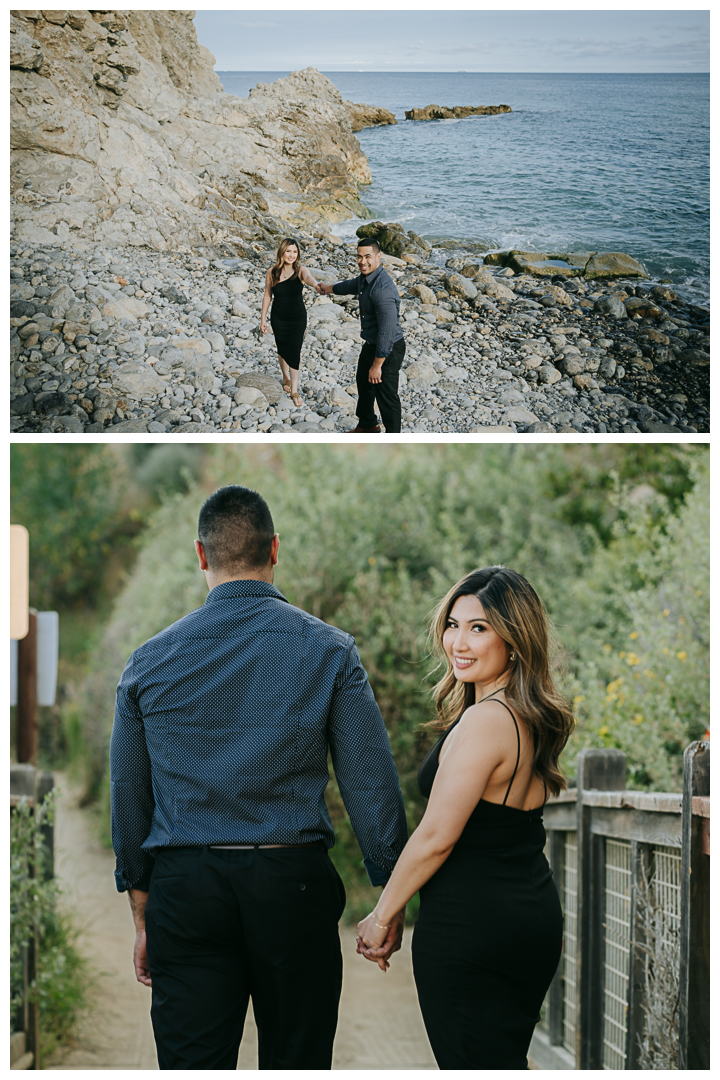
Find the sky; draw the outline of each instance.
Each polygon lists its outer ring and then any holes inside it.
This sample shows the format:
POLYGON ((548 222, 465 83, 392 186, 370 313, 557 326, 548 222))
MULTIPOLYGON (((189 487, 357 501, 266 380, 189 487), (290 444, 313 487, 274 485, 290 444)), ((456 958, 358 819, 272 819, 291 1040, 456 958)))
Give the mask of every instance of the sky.
POLYGON ((404 71, 676 73, 709 71, 709 10, 476 10, 376 10, 370 2, 360 10, 198 10, 195 19, 199 41, 215 55, 217 71, 290 71, 312 66, 322 71, 404 71))

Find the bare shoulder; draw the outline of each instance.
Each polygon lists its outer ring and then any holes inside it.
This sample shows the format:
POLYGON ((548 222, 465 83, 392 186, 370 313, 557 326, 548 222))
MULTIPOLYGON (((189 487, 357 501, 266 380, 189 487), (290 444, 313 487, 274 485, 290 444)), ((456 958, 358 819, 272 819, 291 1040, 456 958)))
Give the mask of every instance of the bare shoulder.
POLYGON ((468 736, 487 740, 488 738, 497 739, 503 742, 509 739, 516 742, 516 733, 515 726, 507 707, 496 700, 485 700, 470 706, 464 713, 458 728, 464 728, 468 736))

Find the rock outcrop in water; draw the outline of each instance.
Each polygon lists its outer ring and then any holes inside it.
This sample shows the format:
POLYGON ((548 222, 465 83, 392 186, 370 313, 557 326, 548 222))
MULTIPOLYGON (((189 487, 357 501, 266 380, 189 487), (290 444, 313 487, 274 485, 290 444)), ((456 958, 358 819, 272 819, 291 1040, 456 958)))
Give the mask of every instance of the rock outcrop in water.
POLYGON ((318 233, 328 232, 328 223, 366 214, 358 187, 372 182, 368 162, 351 130, 365 106, 346 107, 336 87, 312 67, 269 85, 259 84, 245 100, 225 93, 213 68, 213 56, 197 42, 192 11, 87 11, 15 11, 11 18, 11 60, 13 237, 23 242, 53 244, 72 239, 115 245, 146 245, 159 250, 184 248, 204 249, 206 254, 241 253, 255 241, 275 243, 278 235, 299 228, 318 233))
POLYGON ((354 132, 373 126, 395 125, 398 121, 393 113, 384 108, 345 101, 345 107, 350 115, 352 130, 354 132))
POLYGON ((443 107, 434 104, 423 108, 415 108, 405 111, 405 120, 463 119, 471 116, 492 115, 512 112, 511 106, 506 105, 473 107, 469 106, 443 107))
POLYGON ((414 261, 414 257, 426 258, 433 248, 425 240, 412 230, 406 232, 403 226, 397 223, 384 223, 380 221, 373 221, 356 229, 356 235, 362 239, 376 239, 381 251, 397 258, 403 258, 410 262, 414 261))
POLYGON ((582 252, 540 253, 512 250, 487 254, 484 260, 487 265, 508 267, 518 274, 530 274, 535 277, 583 277, 589 280, 598 279, 645 278, 649 276, 642 264, 631 256, 618 252, 582 252))

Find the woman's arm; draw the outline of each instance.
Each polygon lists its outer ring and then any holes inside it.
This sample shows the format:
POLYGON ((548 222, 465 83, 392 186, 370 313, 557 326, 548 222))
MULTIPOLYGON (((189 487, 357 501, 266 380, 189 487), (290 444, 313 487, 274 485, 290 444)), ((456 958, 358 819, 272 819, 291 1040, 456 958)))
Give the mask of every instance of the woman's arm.
POLYGON ((390 922, 420 887, 436 873, 449 856, 496 768, 515 754, 517 745, 514 727, 508 724, 506 711, 494 701, 470 706, 444 748, 424 817, 405 847, 373 913, 359 924, 360 938, 371 950, 382 946, 390 922))
POLYGON ((305 266, 301 267, 300 275, 301 281, 319 292, 320 290, 320 283, 316 280, 308 269, 305 266))
POLYGON ((265 288, 262 302, 261 315, 261 330, 263 334, 267 333, 267 327, 266 318, 269 307, 272 300, 271 285, 271 268, 266 272, 265 288))

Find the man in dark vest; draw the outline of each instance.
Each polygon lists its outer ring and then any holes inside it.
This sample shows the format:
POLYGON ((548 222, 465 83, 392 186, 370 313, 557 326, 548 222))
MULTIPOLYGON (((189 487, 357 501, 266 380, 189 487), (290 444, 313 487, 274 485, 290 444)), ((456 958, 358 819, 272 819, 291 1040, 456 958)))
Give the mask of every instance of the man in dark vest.
MULTIPOLYGON (((344 887, 327 854, 335 839, 323 794, 328 781, 328 753, 373 886, 386 883, 408 836, 403 803, 383 721, 351 636, 290 605, 272 583, 280 545, 267 504, 258 493, 233 485, 217 490, 201 507, 196 552, 210 590, 205 604, 156 635, 133 653, 119 682, 111 744, 112 823, 117 889, 129 893, 136 930, 134 961, 137 980, 153 988, 152 1019, 160 1069, 235 1070, 249 998, 258 1024, 260 1069, 330 1069, 342 976, 338 923, 345 901, 344 887)), ((401 944, 403 915, 394 919, 388 956, 401 944)))
POLYGON ((327 296, 330 292, 340 295, 357 294, 359 300, 361 335, 365 342, 360 353, 356 378, 358 393, 356 414, 359 421, 353 433, 377 433, 381 431, 375 411, 376 399, 386 433, 399 433, 401 429, 401 405, 398 392, 399 374, 405 354, 406 346, 399 320, 400 298, 396 286, 381 264, 382 256, 378 243, 372 239, 361 239, 358 244, 357 260, 360 273, 358 277, 331 286, 326 285, 320 289, 327 296))

